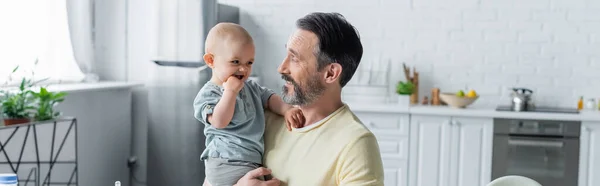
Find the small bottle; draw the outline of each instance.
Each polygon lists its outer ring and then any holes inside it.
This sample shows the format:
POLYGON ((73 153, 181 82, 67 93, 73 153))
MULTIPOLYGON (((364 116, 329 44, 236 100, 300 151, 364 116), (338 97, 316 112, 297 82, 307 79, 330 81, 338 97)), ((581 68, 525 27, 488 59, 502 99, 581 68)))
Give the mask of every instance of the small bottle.
POLYGON ((577 106, 578 110, 582 110, 584 106, 583 100, 583 96, 581 96, 578 102, 578 108, 577 106))
POLYGON ((598 102, 597 110, 600 110, 600 99, 599 97, 598 102))

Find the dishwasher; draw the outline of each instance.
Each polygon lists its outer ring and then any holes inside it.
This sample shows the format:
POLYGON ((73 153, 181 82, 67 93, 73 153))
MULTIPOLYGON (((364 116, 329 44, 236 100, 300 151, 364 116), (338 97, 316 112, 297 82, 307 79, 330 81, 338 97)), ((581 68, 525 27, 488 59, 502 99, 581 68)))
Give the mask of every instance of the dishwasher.
POLYGON ((577 186, 578 178, 579 152, 579 141, 581 122, 575 121, 539 120, 513 119, 495 118, 494 123, 493 152, 492 163, 492 179, 510 175, 518 175, 530 178, 545 186, 577 186))

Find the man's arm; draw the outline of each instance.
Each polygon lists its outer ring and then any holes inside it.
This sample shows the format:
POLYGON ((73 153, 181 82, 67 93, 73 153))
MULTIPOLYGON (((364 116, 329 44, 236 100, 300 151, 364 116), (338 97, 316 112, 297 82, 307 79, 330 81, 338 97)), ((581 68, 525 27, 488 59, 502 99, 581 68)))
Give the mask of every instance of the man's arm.
POLYGON ((354 142, 349 144, 340 156, 340 161, 341 165, 338 174, 338 183, 343 186, 354 185, 370 185, 375 186, 384 185, 383 167, 379 147, 375 137, 372 133, 367 133, 359 138, 354 142))

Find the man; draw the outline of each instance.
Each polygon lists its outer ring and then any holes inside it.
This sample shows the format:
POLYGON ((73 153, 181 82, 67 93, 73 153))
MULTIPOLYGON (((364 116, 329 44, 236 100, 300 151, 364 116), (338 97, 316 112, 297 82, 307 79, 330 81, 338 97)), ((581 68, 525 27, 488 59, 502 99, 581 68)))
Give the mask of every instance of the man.
POLYGON ((286 103, 299 106, 304 114, 305 122, 301 128, 294 128, 290 133, 282 123, 286 121, 280 116, 270 113, 266 114, 265 149, 264 164, 266 168, 259 168, 250 172, 238 181, 238 185, 287 185, 291 186, 334 185, 383 185, 383 168, 378 145, 374 136, 341 100, 341 90, 350 80, 358 67, 363 51, 359 36, 355 29, 342 15, 335 13, 312 13, 300 19, 296 23, 297 29, 290 38, 286 46, 288 52, 286 57, 278 69, 286 83, 283 88, 282 98, 286 103), (274 178, 268 181, 262 181, 257 178, 269 174, 274 178))

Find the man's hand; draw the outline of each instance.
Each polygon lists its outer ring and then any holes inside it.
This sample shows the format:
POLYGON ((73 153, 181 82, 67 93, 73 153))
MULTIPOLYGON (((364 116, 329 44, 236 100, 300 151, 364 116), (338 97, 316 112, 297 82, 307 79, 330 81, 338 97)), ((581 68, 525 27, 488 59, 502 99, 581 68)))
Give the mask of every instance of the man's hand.
POLYGON ((297 128, 301 128, 303 125, 305 121, 305 119, 302 112, 299 108, 294 107, 290 109, 284 114, 284 115, 288 131, 291 131, 291 127, 297 128))
POLYGON ((242 80, 237 78, 238 77, 230 76, 223 84, 224 89, 226 90, 230 90, 236 93, 237 93, 241 90, 244 85, 243 81, 242 80))
POLYGON ((259 177, 263 177, 263 176, 271 174, 271 170, 263 167, 259 167, 259 168, 253 170, 247 173, 239 180, 238 181, 235 186, 279 186, 281 181, 277 180, 279 179, 273 178, 270 180, 266 181, 262 181, 257 178, 259 177))

